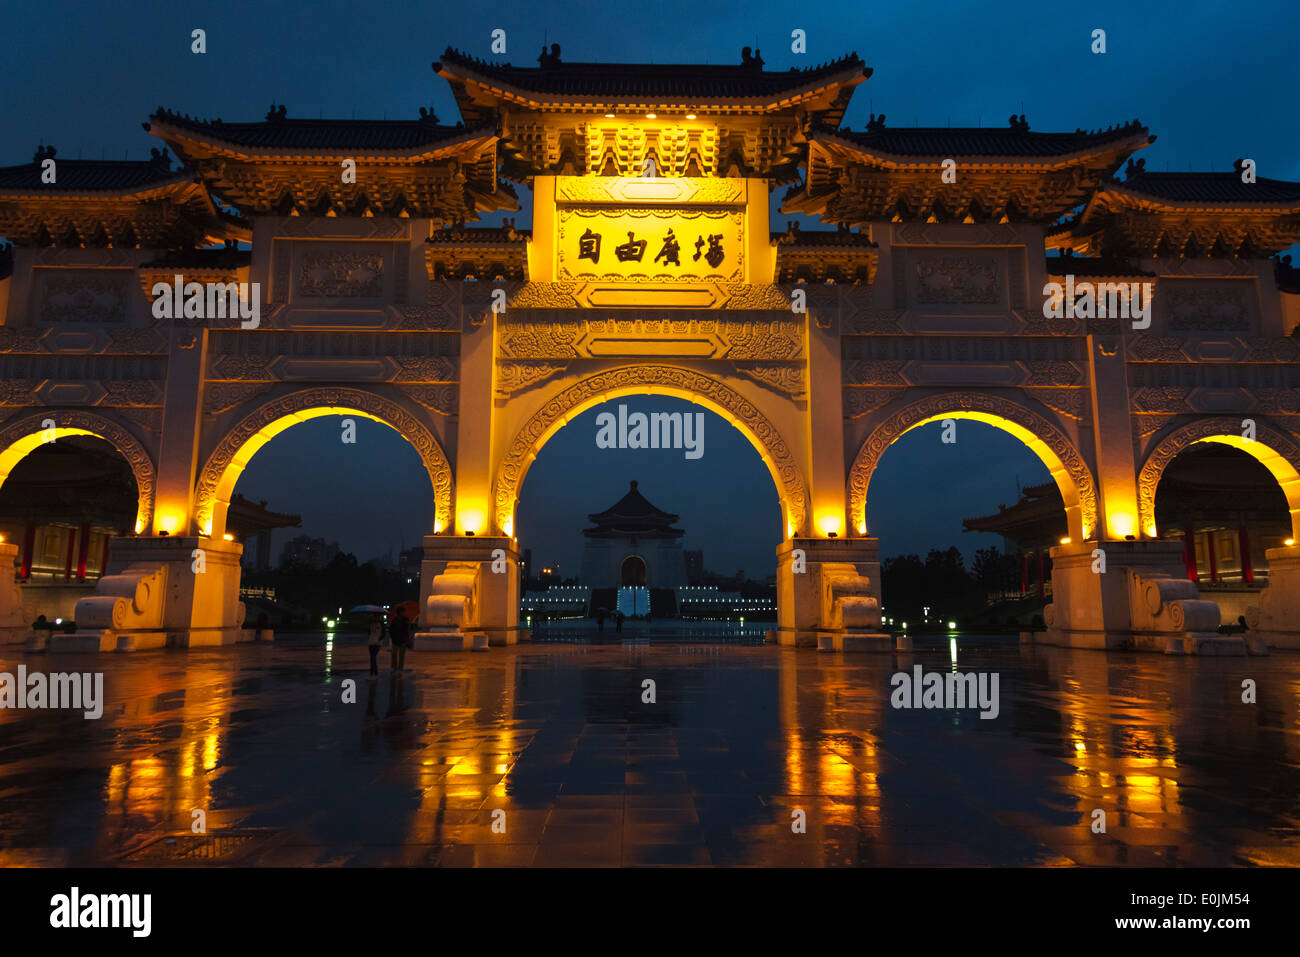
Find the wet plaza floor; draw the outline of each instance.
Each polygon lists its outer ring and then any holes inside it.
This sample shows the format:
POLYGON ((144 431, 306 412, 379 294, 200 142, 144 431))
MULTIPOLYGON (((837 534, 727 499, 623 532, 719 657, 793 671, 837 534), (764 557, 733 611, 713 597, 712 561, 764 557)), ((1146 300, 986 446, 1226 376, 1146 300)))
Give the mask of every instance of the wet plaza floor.
POLYGON ((413 653, 405 676, 367 678, 367 649, 349 640, 300 640, 212 649, 93 656, 0 654, 0 671, 104 671, 106 706, 101 720, 85 720, 79 712, 0 710, 0 865, 221 864, 291 866, 378 865, 798 865, 931 866, 980 865, 1300 865, 1300 654, 1256 658, 1186 658, 1020 647, 1014 640, 937 640, 913 653, 844 655, 750 643, 691 643, 662 634, 653 642, 542 641, 480 653, 413 653), (897 672, 954 670, 999 675, 998 717, 982 720, 978 711, 891 707, 891 677, 897 672), (1258 702, 1242 703, 1242 682, 1256 682, 1258 702), (191 833, 196 810, 206 814, 207 835, 191 833), (356 681, 356 703, 343 702, 347 678, 356 681), (1098 810, 1105 812, 1105 833, 1095 833, 1098 810))

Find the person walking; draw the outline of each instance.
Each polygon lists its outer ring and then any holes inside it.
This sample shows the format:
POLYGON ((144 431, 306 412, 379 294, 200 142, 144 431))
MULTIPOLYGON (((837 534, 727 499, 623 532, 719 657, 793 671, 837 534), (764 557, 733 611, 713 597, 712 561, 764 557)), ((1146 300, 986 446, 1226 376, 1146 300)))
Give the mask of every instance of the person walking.
POLYGON ((600 607, 597 612, 598 633, 603 633, 606 614, 607 614, 607 610, 603 607, 600 607))
POLYGON ((410 623, 406 616, 404 607, 399 605, 390 624, 391 657, 393 670, 398 673, 403 672, 405 655, 410 639, 410 623))
POLYGON ((615 619, 616 627, 616 633, 622 634, 624 620, 625 616, 620 610, 616 615, 615 619))
POLYGON ((380 611, 371 615, 368 643, 370 666, 369 675, 378 677, 378 655, 383 641, 385 629, 383 616, 380 611))

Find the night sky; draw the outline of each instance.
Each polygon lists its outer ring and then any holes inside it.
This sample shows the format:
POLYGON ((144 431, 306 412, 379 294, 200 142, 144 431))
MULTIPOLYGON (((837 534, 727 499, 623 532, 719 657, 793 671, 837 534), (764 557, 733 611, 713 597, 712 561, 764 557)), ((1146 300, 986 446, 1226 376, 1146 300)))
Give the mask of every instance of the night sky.
MULTIPOLYGON (((1159 138, 1141 154, 1151 170, 1228 170, 1236 157, 1254 157, 1261 177, 1300 180, 1300 142, 1293 77, 1297 19, 1294 2, 1109 2, 1072 6, 1023 0, 998 3, 680 3, 541 2, 264 4, 237 1, 88 4, 53 1, 6 8, 0 46, 9 95, 0 99, 0 165, 30 162, 38 142, 56 145, 60 158, 144 158, 160 143, 139 126, 158 105, 207 118, 260 121, 271 102, 287 104, 289 117, 416 118, 420 106, 432 106, 445 123, 459 119, 448 86, 429 69, 448 44, 488 59, 491 30, 506 29, 509 61, 533 65, 542 42, 560 42, 565 60, 738 63, 742 45, 759 47, 770 71, 814 65, 855 50, 875 72, 858 90, 844 123, 861 129, 870 111, 887 113, 889 125, 1005 125, 1008 113, 1025 113, 1033 130, 1095 129, 1139 117, 1159 138), (808 55, 789 53, 793 28, 808 31, 808 55), (208 54, 190 53, 190 31, 206 29, 208 54), (1107 54, 1089 52, 1094 28, 1107 30, 1107 54)), ((753 448, 719 418, 706 413, 706 456, 692 463, 671 452, 596 450, 594 408, 562 430, 540 454, 523 488, 518 533, 537 561, 577 568, 585 515, 616 502, 634 477, 652 503, 681 515, 688 548, 703 548, 709 569, 761 578, 771 573, 780 524, 774 486, 753 448)), ((415 454, 393 431, 360 419, 356 446, 339 443, 337 419, 300 424, 259 452, 237 490, 278 510, 303 513, 304 532, 336 540, 363 558, 415 544, 430 525, 429 485, 415 454)), ((885 554, 958 544, 968 555, 993 539, 961 533, 959 520, 1015 501, 1017 485, 1046 481, 1046 471, 1016 439, 964 421, 956 447, 939 443, 936 425, 914 431, 885 455, 873 486, 869 519, 885 554)), ((639 407, 669 410, 687 405, 656 398, 639 407)))

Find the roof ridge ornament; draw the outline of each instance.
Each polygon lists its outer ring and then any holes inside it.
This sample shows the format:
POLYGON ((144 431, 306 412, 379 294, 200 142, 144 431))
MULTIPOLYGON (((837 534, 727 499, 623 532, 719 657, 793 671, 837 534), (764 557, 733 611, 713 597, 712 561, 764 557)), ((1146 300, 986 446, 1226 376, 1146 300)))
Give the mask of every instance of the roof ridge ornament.
POLYGON ((271 122, 280 122, 286 119, 287 108, 282 104, 278 106, 272 103, 266 115, 266 121, 271 122))
POLYGON ((1018 118, 1014 113, 1009 118, 1009 125, 1011 130, 1016 132, 1025 133, 1029 132, 1030 127, 1023 112, 1018 118))
POLYGON ((752 50, 748 45, 742 48, 742 66, 749 67, 756 70, 762 70, 764 62, 761 56, 761 51, 757 49, 752 50))
POLYGON ((429 124, 438 125, 438 119, 433 109, 431 108, 419 107, 419 113, 421 121, 429 124))
POLYGON ((885 128, 886 115, 883 113, 878 116, 872 112, 867 127, 867 132, 871 133, 882 132, 885 128))
POLYGON ((561 49, 559 43, 552 43, 548 54, 545 44, 543 44, 541 55, 537 58, 541 69, 548 69, 557 66, 561 63, 560 55, 561 49))
POLYGON ((34 157, 34 163, 40 163, 46 159, 52 159, 56 154, 56 149, 51 145, 38 144, 34 157))
POLYGON ((1145 158, 1136 160, 1129 158, 1125 172, 1125 177, 1126 181, 1133 179, 1138 176, 1142 175, 1145 171, 1145 158))

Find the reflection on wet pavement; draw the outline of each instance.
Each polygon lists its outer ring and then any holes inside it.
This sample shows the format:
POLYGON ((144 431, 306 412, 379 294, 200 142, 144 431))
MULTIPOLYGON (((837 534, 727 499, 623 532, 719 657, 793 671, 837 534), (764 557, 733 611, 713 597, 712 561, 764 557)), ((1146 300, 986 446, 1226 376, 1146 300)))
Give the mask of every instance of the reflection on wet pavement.
POLYGON ((901 655, 842 655, 741 643, 537 643, 476 653, 414 654, 403 678, 368 679, 365 647, 331 640, 101 656, 4 655, 0 672, 104 670, 106 706, 98 722, 74 713, 0 710, 0 864, 204 863, 268 865, 1300 865, 1299 655, 1238 659, 1111 654, 963 641, 956 668, 1000 674, 1000 714, 984 721, 975 710, 894 710, 889 679, 897 671, 952 669, 948 643, 901 655), (1244 678, 1258 682, 1258 704, 1241 703, 1244 678), (195 809, 206 812, 207 836, 190 833, 195 809), (356 704, 342 702, 345 678, 356 681, 356 704), (1093 833, 1094 808, 1106 811, 1106 833, 1093 833), (656 703, 642 703, 645 678, 655 681, 656 703))

